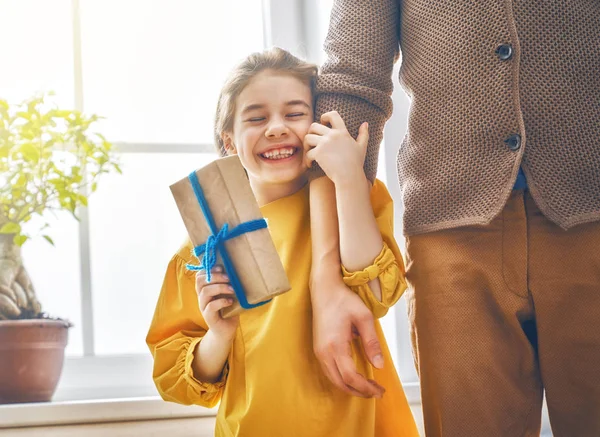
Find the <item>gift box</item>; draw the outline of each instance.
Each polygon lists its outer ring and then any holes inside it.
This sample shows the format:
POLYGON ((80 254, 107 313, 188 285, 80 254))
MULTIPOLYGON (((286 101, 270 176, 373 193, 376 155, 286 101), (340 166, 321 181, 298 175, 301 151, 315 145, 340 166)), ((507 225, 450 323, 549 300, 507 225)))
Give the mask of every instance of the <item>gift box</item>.
POLYGON ((193 172, 187 177, 170 186, 173 195, 189 236, 194 246, 194 253, 199 261, 199 265, 188 265, 189 269, 204 271, 215 265, 223 265, 235 292, 234 304, 221 310, 222 317, 230 317, 238 314, 245 310, 266 304, 274 297, 291 289, 284 269, 249 183, 246 173, 237 156, 233 155, 213 161, 204 167, 193 172))

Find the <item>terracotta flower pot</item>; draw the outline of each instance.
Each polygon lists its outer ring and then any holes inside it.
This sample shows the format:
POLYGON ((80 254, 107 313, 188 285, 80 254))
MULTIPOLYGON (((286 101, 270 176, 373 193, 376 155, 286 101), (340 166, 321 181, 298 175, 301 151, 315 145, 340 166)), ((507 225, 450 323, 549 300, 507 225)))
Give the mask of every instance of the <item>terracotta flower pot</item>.
POLYGON ((41 319, 31 319, 27 320, 16 320, 0 321, 0 404, 27 402, 43 402, 50 401, 56 389, 62 371, 64 359, 64 350, 68 341, 68 334, 69 322, 57 320, 41 319))

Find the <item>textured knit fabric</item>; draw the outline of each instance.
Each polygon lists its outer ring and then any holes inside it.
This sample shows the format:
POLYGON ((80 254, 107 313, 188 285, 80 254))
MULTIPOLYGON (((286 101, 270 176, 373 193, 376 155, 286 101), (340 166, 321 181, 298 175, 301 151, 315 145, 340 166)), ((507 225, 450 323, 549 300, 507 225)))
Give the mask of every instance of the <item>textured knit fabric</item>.
POLYGON ((600 329, 600 222, 588 223, 565 231, 546 218, 536 206, 530 192, 513 191, 502 213, 488 225, 470 226, 411 236, 407 239, 407 298, 413 346, 421 383, 425 430, 428 437, 457 437, 474 436, 497 437, 538 437, 541 419, 542 391, 544 387, 554 437, 600 437, 600 329))
POLYGON ((510 193, 521 164, 534 199, 547 217, 564 228, 600 219, 600 2, 592 0, 493 0, 482 2, 467 0, 336 0, 325 45, 328 57, 318 81, 317 115, 333 110, 340 112, 352 134, 356 135, 360 122, 369 121, 371 138, 365 168, 369 178, 374 179, 384 122, 391 115, 392 67, 401 47, 400 81, 411 99, 408 132, 398 154, 398 173, 404 200, 404 231, 407 235, 466 225, 487 223, 501 211, 510 193))
MULTIPOLYGON (((261 208, 292 287, 289 292, 277 297, 270 303, 243 313, 224 374, 218 384, 206 384, 195 379, 192 370, 195 346, 201 341, 208 328, 199 311, 195 289, 195 273, 185 270, 185 264, 192 259, 190 244, 185 245, 174 257, 169 265, 147 341, 154 356, 154 381, 164 400, 212 407, 220 401, 215 432, 218 437, 246 436, 327 437, 418 437, 417 430, 378 320, 375 327, 382 345, 385 364, 381 371, 369 365, 358 340, 353 343, 353 354, 358 370, 368 378, 374 379, 387 389, 381 400, 360 398, 348 395, 333 386, 324 374, 313 352, 312 333, 312 315, 308 282, 311 264, 311 250, 308 187, 295 194, 268 204, 261 208)), ((364 282, 365 271, 371 272, 366 276, 380 279, 383 298, 378 310, 381 315, 400 297, 405 288, 403 262, 393 236, 392 199, 382 183, 376 182, 371 193, 371 201, 386 246, 373 265, 361 272, 346 272, 347 284, 370 306, 372 292, 364 282)))

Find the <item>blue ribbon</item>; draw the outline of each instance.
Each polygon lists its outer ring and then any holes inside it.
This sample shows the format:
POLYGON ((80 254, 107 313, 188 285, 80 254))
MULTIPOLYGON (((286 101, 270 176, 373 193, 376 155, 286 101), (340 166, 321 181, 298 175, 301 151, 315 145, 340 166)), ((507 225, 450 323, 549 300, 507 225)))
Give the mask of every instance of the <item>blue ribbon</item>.
POLYGON ((248 232, 252 232, 257 230, 266 228, 267 224, 264 218, 263 218, 242 223, 230 231, 227 223, 224 224, 221 229, 218 229, 215 222, 195 172, 194 170, 188 177, 191 183, 194 192, 212 234, 208 237, 207 242, 193 249, 194 254, 199 260, 202 256, 201 264, 199 266, 188 264, 186 266, 188 270, 197 271, 206 270, 207 282, 210 283, 212 278, 211 272, 216 262, 217 252, 221 255, 226 273, 230 279, 230 283, 241 306, 245 309, 251 309, 268 303, 271 300, 255 304, 250 304, 247 300, 241 283, 229 256, 224 246, 224 242, 248 232))

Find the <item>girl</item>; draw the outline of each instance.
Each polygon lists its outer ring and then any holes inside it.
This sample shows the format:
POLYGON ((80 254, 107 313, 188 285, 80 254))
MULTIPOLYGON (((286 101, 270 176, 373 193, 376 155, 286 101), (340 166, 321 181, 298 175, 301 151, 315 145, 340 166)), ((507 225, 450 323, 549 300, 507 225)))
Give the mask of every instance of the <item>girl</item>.
POLYGON ((362 126, 356 142, 348 133, 341 118, 333 112, 323 118, 331 127, 313 123, 313 95, 317 68, 278 48, 250 56, 235 69, 222 90, 216 114, 215 135, 221 155, 237 154, 244 167, 289 279, 292 290, 269 303, 230 319, 221 319, 219 310, 231 304, 233 292, 221 267, 215 268, 210 285, 205 280, 205 275, 186 270, 186 263, 194 262, 191 242, 187 242, 170 261, 147 340, 155 361, 153 377, 161 396, 167 401, 213 407, 220 401, 216 422, 215 436, 381 437, 392 436, 418 436, 416 428, 378 322, 377 333, 382 346, 383 365, 376 369, 370 365, 357 339, 347 351, 346 360, 379 389, 372 398, 361 398, 350 388, 345 392, 336 388, 324 374, 316 357, 312 345, 312 318, 309 286, 311 251, 307 167, 315 159, 335 185, 339 218, 340 248, 344 280, 362 303, 377 317, 383 316, 405 290, 403 261, 393 237, 392 201, 383 184, 377 180, 371 189, 362 170, 368 135, 366 126, 362 126))

